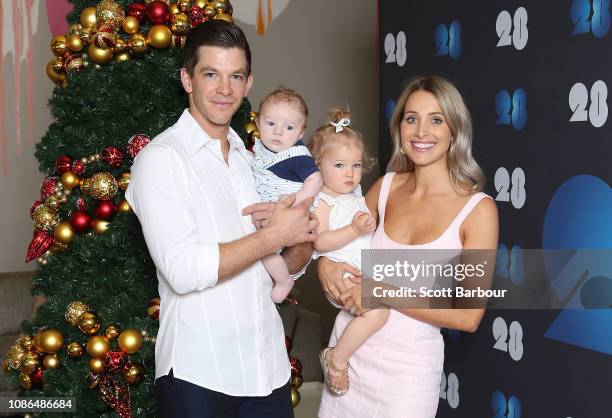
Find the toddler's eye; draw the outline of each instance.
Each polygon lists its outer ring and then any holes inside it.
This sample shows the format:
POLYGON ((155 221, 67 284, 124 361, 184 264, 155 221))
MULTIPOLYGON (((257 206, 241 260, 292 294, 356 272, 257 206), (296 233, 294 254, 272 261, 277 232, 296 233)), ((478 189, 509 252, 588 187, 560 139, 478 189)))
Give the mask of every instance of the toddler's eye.
POLYGON ((342 163, 336 163, 334 166, 334 167, 339 168, 343 168, 344 166, 344 164, 342 163))
POLYGON ((288 125, 287 128, 287 130, 291 131, 292 130, 295 128, 291 125, 288 125))
POLYGON ((272 121, 267 121, 264 123, 268 126, 274 126, 274 122, 272 121))
POLYGON ((362 168, 362 164, 360 163, 356 163, 355 165, 354 163, 354 168, 358 168, 358 169, 362 168))

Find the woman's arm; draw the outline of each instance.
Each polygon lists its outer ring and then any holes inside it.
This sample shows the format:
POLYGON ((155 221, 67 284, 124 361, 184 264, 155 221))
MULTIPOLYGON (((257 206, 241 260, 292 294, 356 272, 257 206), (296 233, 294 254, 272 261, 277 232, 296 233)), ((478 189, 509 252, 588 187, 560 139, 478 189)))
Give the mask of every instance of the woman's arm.
POLYGON ((373 218, 378 225, 379 220, 378 207, 378 202, 384 176, 380 177, 368 191, 365 197, 366 204, 373 218))

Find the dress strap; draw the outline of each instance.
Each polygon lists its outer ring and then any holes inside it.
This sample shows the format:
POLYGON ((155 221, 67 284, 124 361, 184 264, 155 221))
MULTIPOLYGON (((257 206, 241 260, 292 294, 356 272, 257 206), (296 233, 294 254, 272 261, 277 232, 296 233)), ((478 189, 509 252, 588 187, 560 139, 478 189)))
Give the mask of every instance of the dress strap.
POLYGON ((379 224, 384 224, 384 217, 386 205, 389 193, 392 180, 396 172, 390 172, 385 174, 382 181, 381 189, 379 194, 378 205, 378 214, 380 219, 379 224))
POLYGON ((455 218, 452 223, 447 230, 455 229, 453 228, 459 229, 462 224, 472 211, 478 204, 482 199, 487 198, 493 199, 490 196, 482 192, 477 192, 471 197, 455 218))

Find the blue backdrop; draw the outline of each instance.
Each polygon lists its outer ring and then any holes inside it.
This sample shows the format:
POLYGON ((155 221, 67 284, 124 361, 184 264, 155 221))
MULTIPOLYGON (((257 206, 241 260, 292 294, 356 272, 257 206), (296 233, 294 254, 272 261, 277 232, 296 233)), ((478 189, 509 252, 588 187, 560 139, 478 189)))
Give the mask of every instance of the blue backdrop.
POLYGON ((475 335, 445 330, 446 356, 440 391, 439 417, 612 418, 612 260, 606 260, 594 269, 578 254, 571 260, 578 273, 572 283, 561 286, 553 282, 561 266, 544 259, 545 273, 538 277, 525 276, 521 268, 522 248, 572 249, 612 248, 612 122, 608 122, 608 83, 612 83, 612 44, 610 0, 539 1, 388 1, 380 1, 380 165, 385 168, 391 149, 387 124, 404 81, 418 74, 437 74, 449 78, 459 87, 472 113, 475 129, 474 154, 487 175, 486 192, 496 199, 500 212, 500 247, 497 270, 509 286, 521 286, 530 280, 543 280, 542 286, 551 286, 561 305, 580 309, 524 311, 488 311, 475 335))

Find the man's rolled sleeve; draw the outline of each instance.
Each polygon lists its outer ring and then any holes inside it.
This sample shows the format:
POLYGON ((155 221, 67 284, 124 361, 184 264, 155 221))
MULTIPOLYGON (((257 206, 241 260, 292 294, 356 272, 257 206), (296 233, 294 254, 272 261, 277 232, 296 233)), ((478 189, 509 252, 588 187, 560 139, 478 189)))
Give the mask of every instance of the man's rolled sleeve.
POLYGON ((130 183, 126 192, 126 198, 140 221, 147 246, 158 272, 169 285, 174 292, 181 294, 202 290, 215 285, 218 279, 219 259, 219 247, 217 242, 203 242, 198 239, 198 231, 189 197, 189 192, 186 186, 187 182, 179 168, 175 151, 162 145, 150 144, 139 154, 132 167, 130 183))

